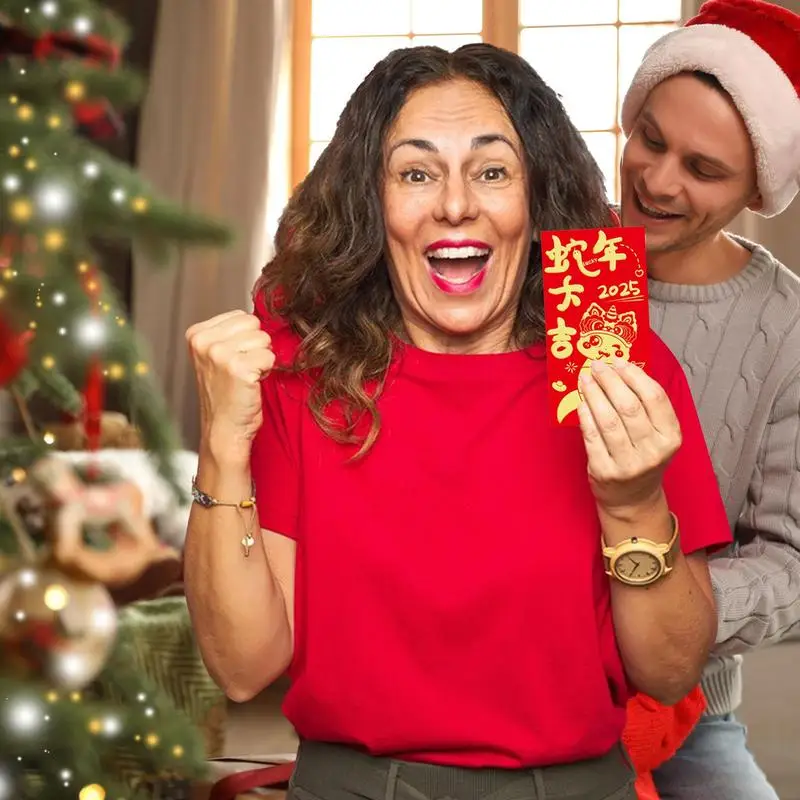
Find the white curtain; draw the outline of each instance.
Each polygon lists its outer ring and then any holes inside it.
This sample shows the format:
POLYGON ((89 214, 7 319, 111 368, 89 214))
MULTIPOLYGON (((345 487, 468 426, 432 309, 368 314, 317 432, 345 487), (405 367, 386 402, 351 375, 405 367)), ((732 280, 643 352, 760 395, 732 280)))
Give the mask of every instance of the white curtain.
POLYGON ((234 308, 249 309, 251 287, 270 250, 270 229, 289 192, 286 165, 288 158, 287 70, 290 57, 290 0, 163 0, 160 7, 148 92, 142 111, 138 158, 140 170, 163 195, 191 209, 220 217, 232 224, 237 238, 233 247, 224 251, 185 248, 167 269, 154 269, 141 253, 134 257, 133 320, 153 351, 153 368, 161 381, 187 447, 196 447, 198 422, 194 379, 185 346, 184 332, 191 324, 234 308))

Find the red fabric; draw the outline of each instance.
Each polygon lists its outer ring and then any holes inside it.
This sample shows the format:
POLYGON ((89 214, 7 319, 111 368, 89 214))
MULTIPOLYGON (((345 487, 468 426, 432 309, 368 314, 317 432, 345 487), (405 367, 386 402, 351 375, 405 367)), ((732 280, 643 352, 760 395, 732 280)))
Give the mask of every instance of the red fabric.
MULTIPOLYGON (((318 428, 306 406, 307 387, 299 376, 276 372, 263 382, 264 423, 254 442, 252 465, 261 525, 297 540, 294 653, 284 711, 302 738, 356 745, 373 754, 444 764, 513 768, 571 762, 601 755, 621 739, 629 690, 613 632, 608 579, 604 573, 596 508, 586 477, 585 449, 578 429, 557 429, 548 419, 545 347, 537 345, 525 351, 495 355, 445 355, 399 347, 379 403, 383 427, 374 448, 360 461, 349 461, 355 449, 336 444, 318 428)), ((650 370, 669 393, 683 424, 684 443, 664 478, 671 507, 681 520, 681 544, 687 553, 731 540, 729 527, 685 377, 669 350, 654 335, 650 370)), ((272 334, 279 363, 290 357, 298 342, 285 326, 264 318, 263 303, 257 301, 264 329, 272 334)))
POLYGON ((658 796, 651 772, 674 755, 697 724, 706 706, 706 700, 701 690, 698 686, 680 702, 667 708, 644 694, 637 694, 629 699, 623 741, 637 773, 636 787, 639 800, 657 800, 658 796))
POLYGON ((746 35, 771 56, 787 76, 800 97, 800 15, 767 0, 708 0, 699 10, 698 14, 687 22, 686 27, 701 24, 715 24, 738 30, 746 35))
POLYGON ((14 329, 0 316, 0 387, 12 382, 26 366, 28 359, 28 344, 31 337, 31 332, 20 333, 14 329))

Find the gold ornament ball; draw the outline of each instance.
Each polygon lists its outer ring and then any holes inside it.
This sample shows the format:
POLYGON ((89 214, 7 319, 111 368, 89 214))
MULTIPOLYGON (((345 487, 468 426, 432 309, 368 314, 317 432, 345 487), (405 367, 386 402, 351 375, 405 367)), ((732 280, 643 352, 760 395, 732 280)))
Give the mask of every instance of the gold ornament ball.
POLYGON ((79 793, 79 800, 105 800, 106 796, 106 791, 100 784, 91 784, 82 788, 79 793))
POLYGON ((23 121, 28 121, 32 119, 34 115, 33 107, 27 104, 24 104, 18 107, 17 116, 23 121))
POLYGON ((11 145, 8 150, 9 155, 14 158, 18 157, 21 153, 21 148, 17 145, 11 145))
POLYGON ((25 163, 25 168, 30 171, 35 171, 38 166, 37 161, 33 158, 28 158, 25 163))
POLYGON ((52 129, 57 129, 61 126, 62 122, 61 117, 56 114, 53 114, 48 117, 47 124, 52 129))
POLYGON ((117 623, 116 609, 110 595, 102 585, 76 580, 54 569, 37 566, 27 566, 11 571, 0 582, 0 649, 3 653, 3 666, 25 678, 44 679, 59 688, 74 690, 87 685, 103 668, 115 638, 117 623))

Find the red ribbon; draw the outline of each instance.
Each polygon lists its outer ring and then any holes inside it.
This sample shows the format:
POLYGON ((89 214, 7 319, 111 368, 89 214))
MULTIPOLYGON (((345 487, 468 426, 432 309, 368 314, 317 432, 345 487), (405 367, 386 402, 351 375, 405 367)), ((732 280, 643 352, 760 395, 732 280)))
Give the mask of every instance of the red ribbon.
POLYGON ((237 796, 258 788, 286 788, 294 770, 295 765, 294 761, 232 774, 221 779, 214 784, 209 795, 209 800, 236 800, 237 796))

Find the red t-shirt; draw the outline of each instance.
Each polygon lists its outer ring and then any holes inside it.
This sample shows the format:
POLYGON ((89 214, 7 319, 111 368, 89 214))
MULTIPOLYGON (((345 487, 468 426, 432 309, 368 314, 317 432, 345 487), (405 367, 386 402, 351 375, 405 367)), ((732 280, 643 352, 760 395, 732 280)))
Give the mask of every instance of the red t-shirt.
MULTIPOLYGON (((264 423, 254 443, 252 465, 261 526, 296 540, 295 648, 284 712, 302 738, 351 744, 376 755, 464 766, 512 768, 571 762, 604 754, 621 738, 628 688, 614 633, 608 577, 604 573, 596 506, 587 481, 585 449, 578 428, 556 428, 549 419, 544 346, 494 356, 436 354, 403 345, 394 360, 379 404, 382 426, 377 442, 362 460, 350 461, 355 448, 334 443, 316 424, 306 405, 307 385, 301 376, 275 372, 263 383, 264 423)), ((670 506, 680 519, 682 549, 687 553, 729 541, 731 533, 685 376, 666 346, 654 337, 649 372, 667 389, 682 424, 684 443, 664 477, 670 506)), ((298 343, 290 329, 266 318, 259 308, 263 326, 272 336, 279 363, 289 360, 298 343)))

